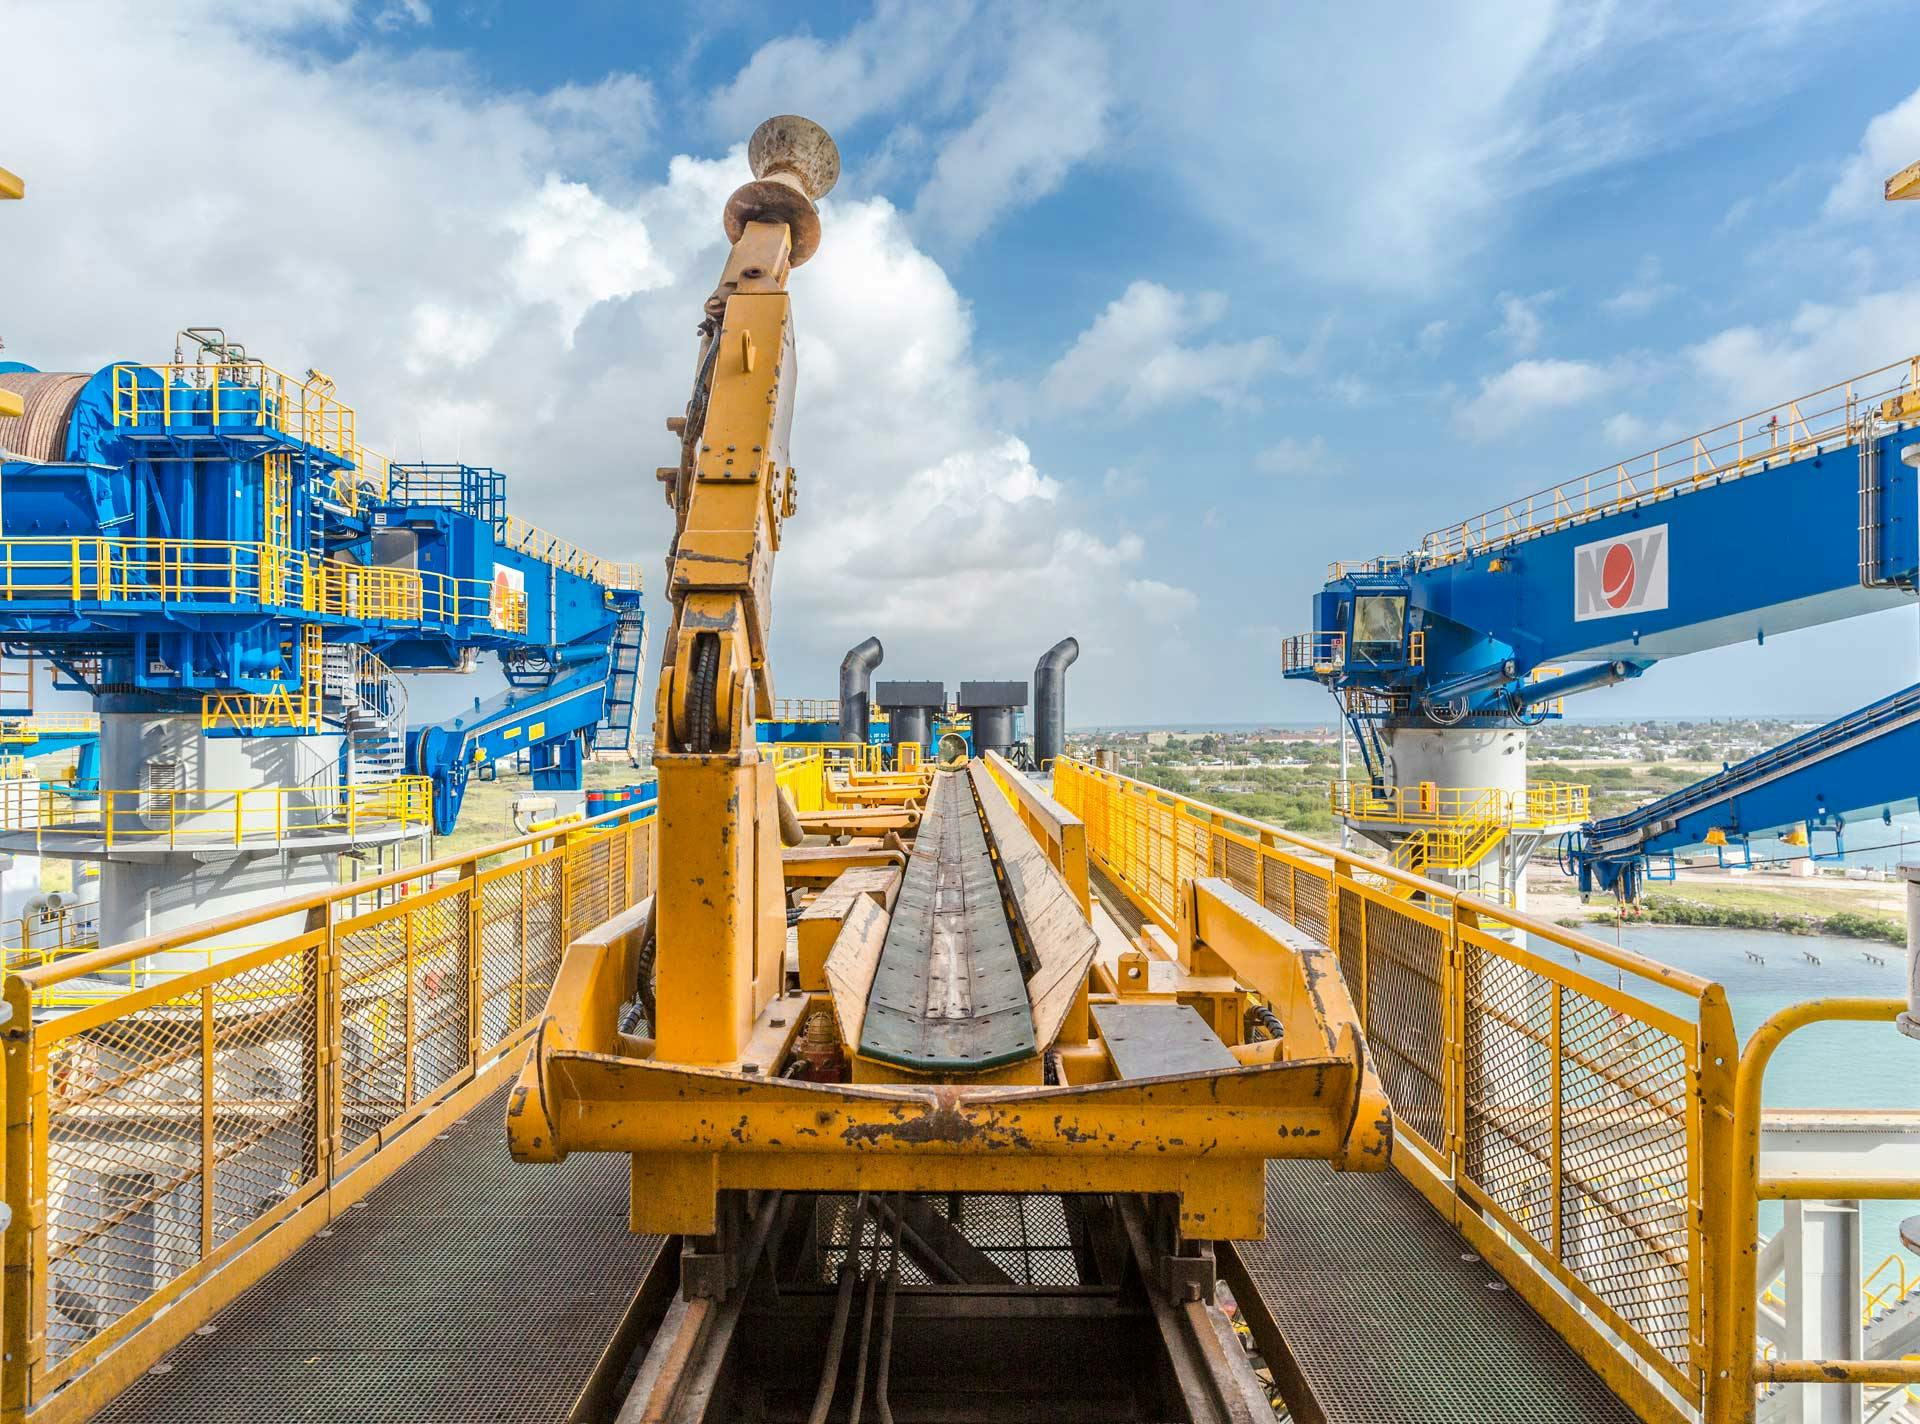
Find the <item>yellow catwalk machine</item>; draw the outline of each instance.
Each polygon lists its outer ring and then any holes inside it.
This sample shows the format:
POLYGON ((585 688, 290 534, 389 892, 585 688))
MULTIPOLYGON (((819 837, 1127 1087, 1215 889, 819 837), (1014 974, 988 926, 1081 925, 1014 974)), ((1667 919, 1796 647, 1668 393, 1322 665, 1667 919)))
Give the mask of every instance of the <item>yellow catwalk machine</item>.
POLYGON ((725 212, 733 249, 712 299, 680 468, 663 471, 677 519, 656 737, 659 881, 650 915, 568 954, 509 1115, 514 1151, 524 1160, 589 1150, 632 1153, 634 1229, 705 1237, 717 1231, 719 1197, 728 1191, 1172 1193, 1179 1198, 1181 1230, 1203 1239, 1261 1236, 1266 1160, 1311 1156, 1370 1171, 1384 1168, 1391 1127, 1336 960, 1226 884, 1196 881, 1175 962, 1205 994, 1209 1013, 1137 981, 1145 956, 1121 943, 1103 961, 1084 883, 1070 884, 1017 809, 1047 822, 1046 799, 1009 767, 943 765, 870 778, 876 803, 919 805, 918 826, 902 850, 862 836, 842 848, 783 847, 776 762, 754 740, 753 706, 772 703, 767 663, 774 558, 796 498, 787 445, 796 381, 788 275, 822 240, 813 200, 832 186, 839 162, 830 139, 814 125, 786 116, 761 126, 749 150, 758 178, 732 195, 725 212), (824 959, 788 950, 791 890, 822 884, 800 918, 810 937, 832 932, 824 959), (623 1008, 650 999, 651 1038, 622 1032, 623 1008))
POLYGON ((630 1153, 633 1230, 682 1235, 703 1263, 689 1293, 750 1275, 785 1194, 849 1194, 891 1244, 924 1218, 894 1195, 1067 1194, 1177 1203, 1164 1242, 1176 1259, 1210 1240, 1262 1236, 1268 1160, 1309 1157, 1368 1172, 1387 1167, 1392 1122, 1336 958, 1228 883, 1200 877, 1159 955, 1092 914, 1083 844, 1060 835, 1070 817, 1002 758, 865 770, 820 766, 838 811, 803 825, 768 748, 755 745, 754 707, 773 705, 767 662, 775 557, 797 500, 787 441, 797 387, 788 276, 822 241, 814 201, 836 181, 839 157, 824 131, 791 115, 761 125, 748 151, 756 178, 730 197, 724 219, 733 248, 707 310, 693 400, 669 425, 683 437, 682 464, 660 471, 677 518, 656 732, 658 881, 653 901, 569 949, 508 1112, 511 1145, 520 1160, 556 1160, 577 1152, 630 1153), (807 830, 873 831, 829 842, 807 830))

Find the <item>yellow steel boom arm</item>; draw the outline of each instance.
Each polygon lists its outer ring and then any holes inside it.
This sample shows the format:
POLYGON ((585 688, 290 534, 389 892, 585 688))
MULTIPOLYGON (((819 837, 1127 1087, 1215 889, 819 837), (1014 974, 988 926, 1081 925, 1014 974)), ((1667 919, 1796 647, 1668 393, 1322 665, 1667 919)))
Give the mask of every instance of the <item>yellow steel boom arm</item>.
POLYGON ((794 512, 796 488, 787 455, 796 375, 787 278, 818 249, 821 225, 813 203, 838 177, 838 154, 825 132, 805 119, 783 115, 760 125, 748 146, 754 178, 729 198, 722 222, 733 247, 707 305, 694 390, 685 414, 668 423, 682 438, 681 462, 660 472, 677 519, 666 584, 671 610, 659 683, 655 762, 659 780, 659 863, 674 868, 657 895, 657 1007, 662 1055, 687 1063, 731 1061, 762 1004, 777 990, 785 941, 784 891, 772 766, 759 758, 754 741, 754 704, 773 702, 767 655, 773 566, 784 520, 794 512))

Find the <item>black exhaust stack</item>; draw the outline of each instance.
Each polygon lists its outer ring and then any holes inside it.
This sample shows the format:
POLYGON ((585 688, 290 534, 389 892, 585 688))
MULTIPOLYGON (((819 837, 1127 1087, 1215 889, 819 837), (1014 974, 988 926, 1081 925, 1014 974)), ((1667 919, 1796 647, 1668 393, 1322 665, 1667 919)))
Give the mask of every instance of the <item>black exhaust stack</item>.
POLYGON ((1041 657, 1034 671, 1034 758, 1036 769, 1045 772, 1064 749, 1065 714, 1065 671, 1079 656, 1079 646, 1076 639, 1067 637, 1058 642, 1041 657))
POLYGON ((838 714, 839 714, 839 740, 865 745, 870 737, 870 683, 872 671, 880 665, 884 657, 883 646, 876 637, 870 637, 848 651, 840 667, 838 714))

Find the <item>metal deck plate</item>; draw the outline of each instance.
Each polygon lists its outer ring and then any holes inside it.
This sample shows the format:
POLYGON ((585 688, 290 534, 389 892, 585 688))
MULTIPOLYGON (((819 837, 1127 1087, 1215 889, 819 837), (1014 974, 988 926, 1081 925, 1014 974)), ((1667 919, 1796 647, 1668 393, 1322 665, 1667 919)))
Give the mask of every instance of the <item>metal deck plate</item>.
POLYGON ((1175 1003, 1095 1003, 1090 1010, 1120 1078, 1129 1079, 1229 1070, 1240 1066, 1230 1051, 1193 1007, 1175 1003))
POLYGON ((1028 990, 970 784, 964 773, 937 773, 895 906, 868 1000, 858 1051, 867 1057, 923 1071, 977 1071, 1030 1057, 1037 1052, 1028 990))
POLYGON ((1489 1287, 1500 1279, 1397 1173, 1341 1173, 1319 1161, 1269 1162, 1267 1178, 1267 1237, 1233 1247, 1289 1349, 1291 1364, 1329 1421, 1392 1421, 1396 1424, 1636 1424, 1636 1417, 1514 1291, 1489 1287))
POLYGON ((627 1229, 628 1160, 618 1155, 578 1154, 554 1165, 513 1163, 504 1142, 505 1088, 336 1221, 328 1238, 316 1238, 215 1318, 213 1334, 192 1337, 165 1359, 166 1373, 146 1376, 95 1418, 101 1424, 207 1424, 211 1421, 270 1420, 298 1424, 430 1424, 506 1418, 521 1424, 564 1422, 661 1249, 661 1238, 632 1236, 627 1229))

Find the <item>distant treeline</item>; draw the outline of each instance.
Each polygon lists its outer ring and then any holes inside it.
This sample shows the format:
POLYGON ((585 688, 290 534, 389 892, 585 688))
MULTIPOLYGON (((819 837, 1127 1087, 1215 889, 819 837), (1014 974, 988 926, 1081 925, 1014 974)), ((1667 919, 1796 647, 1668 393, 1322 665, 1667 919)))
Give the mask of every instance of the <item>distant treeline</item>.
POLYGON ((1602 910, 1594 918, 1607 924, 1619 919, 1625 922, 1748 929, 1803 935, 1821 935, 1905 945, 1905 923, 1891 916, 1842 911, 1826 916, 1778 912, 1758 908, 1715 905, 1666 895, 1647 895, 1639 905, 1626 905, 1622 911, 1602 910))

